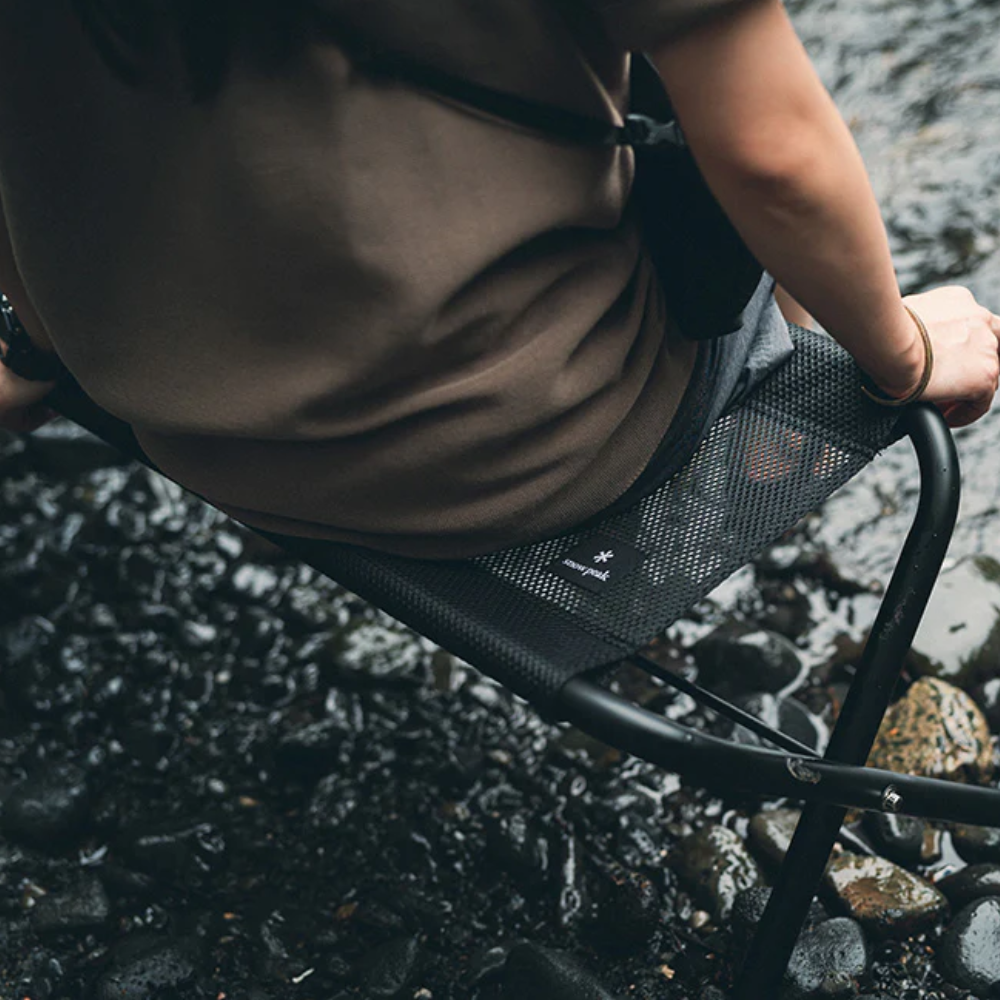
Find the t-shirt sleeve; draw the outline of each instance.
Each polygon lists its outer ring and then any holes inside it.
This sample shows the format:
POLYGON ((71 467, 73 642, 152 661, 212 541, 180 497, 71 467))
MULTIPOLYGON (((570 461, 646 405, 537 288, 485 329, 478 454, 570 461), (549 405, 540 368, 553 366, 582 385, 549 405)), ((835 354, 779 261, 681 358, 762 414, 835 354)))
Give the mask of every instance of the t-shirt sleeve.
POLYGON ((579 0, 599 17, 612 40, 623 49, 631 51, 647 50, 668 39, 682 30, 705 19, 724 13, 753 0, 579 0))

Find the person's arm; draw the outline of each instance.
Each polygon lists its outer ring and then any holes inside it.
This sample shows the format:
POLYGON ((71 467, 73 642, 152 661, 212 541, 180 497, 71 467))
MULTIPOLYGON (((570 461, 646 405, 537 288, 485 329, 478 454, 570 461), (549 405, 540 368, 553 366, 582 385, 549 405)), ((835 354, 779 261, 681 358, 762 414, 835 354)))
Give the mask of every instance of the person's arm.
MULTIPOLYGON (((853 354, 861 367, 890 395, 902 397, 918 384, 925 364, 922 342, 899 292, 885 230, 862 160, 847 127, 817 75, 779 0, 749 0, 658 45, 651 53, 667 87, 692 150, 710 187, 756 256, 798 302, 853 354)), ((907 300, 929 326, 935 352, 934 375, 922 397, 938 403, 954 425, 970 422, 987 411, 998 384, 1000 319, 978 305, 964 288, 932 292, 907 300)))

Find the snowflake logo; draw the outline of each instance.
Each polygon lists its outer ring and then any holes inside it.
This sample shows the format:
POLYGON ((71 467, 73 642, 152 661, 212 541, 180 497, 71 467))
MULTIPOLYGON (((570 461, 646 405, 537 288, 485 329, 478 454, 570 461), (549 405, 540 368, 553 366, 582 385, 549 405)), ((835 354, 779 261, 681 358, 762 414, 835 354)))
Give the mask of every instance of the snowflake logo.
POLYGON ((611 550, 603 550, 593 557, 595 563, 606 563, 610 561, 614 558, 614 552, 611 550))

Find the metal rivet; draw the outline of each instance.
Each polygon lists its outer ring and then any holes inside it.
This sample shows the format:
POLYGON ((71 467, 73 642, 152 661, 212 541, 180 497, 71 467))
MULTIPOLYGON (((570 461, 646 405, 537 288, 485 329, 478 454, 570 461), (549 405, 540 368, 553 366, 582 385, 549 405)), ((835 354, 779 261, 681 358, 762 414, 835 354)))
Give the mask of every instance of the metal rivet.
POLYGON ((903 804, 903 800, 902 796, 894 786, 890 785, 885 788, 883 792, 881 805, 884 812, 891 813, 899 813, 903 804))

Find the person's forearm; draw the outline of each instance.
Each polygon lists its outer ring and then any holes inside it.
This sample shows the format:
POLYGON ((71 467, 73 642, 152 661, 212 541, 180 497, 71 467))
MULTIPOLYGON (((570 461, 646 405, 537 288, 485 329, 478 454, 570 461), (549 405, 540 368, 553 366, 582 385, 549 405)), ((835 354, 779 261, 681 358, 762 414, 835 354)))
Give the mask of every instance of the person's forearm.
POLYGON ((860 156, 847 127, 818 78, 778 0, 750 0, 735 13, 697 28, 653 53, 694 154, 712 190, 759 260, 855 357, 883 388, 903 393, 918 380, 923 363, 922 343, 902 304, 880 213, 860 156))

